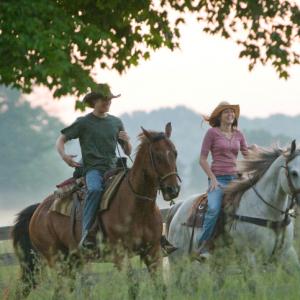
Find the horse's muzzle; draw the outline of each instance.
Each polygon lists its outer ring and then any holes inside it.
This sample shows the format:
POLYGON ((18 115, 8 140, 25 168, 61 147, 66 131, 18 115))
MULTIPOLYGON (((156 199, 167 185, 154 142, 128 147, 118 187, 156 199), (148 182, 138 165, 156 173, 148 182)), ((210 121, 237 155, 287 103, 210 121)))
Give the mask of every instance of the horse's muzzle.
POLYGON ((164 185, 166 186, 162 186, 161 189, 163 196, 164 200, 166 201, 170 201, 177 197, 178 197, 180 190, 180 185, 171 186, 169 185, 164 185))

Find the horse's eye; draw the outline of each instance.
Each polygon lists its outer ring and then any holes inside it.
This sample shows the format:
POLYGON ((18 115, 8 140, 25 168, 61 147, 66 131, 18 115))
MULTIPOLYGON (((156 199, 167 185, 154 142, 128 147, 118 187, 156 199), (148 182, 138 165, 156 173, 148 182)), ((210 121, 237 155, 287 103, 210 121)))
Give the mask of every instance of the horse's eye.
POLYGON ((298 176, 298 172, 294 170, 291 172, 292 177, 297 178, 298 176))
POLYGON ((162 154, 157 154, 156 157, 159 162, 162 162, 164 159, 164 155, 162 154))
POLYGON ((174 152, 175 158, 177 158, 178 152, 175 150, 174 152))

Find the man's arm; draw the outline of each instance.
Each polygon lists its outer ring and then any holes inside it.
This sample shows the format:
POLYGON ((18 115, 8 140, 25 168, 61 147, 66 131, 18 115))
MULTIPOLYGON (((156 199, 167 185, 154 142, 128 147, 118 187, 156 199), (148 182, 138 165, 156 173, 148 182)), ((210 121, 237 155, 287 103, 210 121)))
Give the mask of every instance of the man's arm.
POLYGON ((59 154, 64 161, 71 167, 80 167, 80 164, 75 161, 74 160, 73 158, 77 156, 75 155, 67 155, 65 152, 65 148, 64 146, 67 141, 66 136, 63 134, 61 134, 58 138, 56 142, 56 148, 59 154))
POLYGON ((128 135, 125 131, 120 131, 118 137, 122 142, 123 140, 122 147, 122 148, 125 154, 129 156, 131 154, 132 150, 132 145, 130 143, 130 139, 128 135))

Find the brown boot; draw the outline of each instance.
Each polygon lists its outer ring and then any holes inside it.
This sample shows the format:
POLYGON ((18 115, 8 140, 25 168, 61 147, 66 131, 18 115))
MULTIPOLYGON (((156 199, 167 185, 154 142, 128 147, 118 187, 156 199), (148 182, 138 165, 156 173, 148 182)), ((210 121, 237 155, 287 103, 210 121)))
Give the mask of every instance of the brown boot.
POLYGON ((199 261, 208 260, 211 255, 209 251, 210 249, 209 245, 209 241, 202 241, 199 247, 196 251, 195 259, 199 261))
POLYGON ((83 249, 84 250, 89 250, 91 251, 96 249, 97 247, 97 233, 99 229, 97 221, 95 221, 89 231, 87 232, 83 235, 79 244, 79 248, 83 249))
POLYGON ((164 257, 165 255, 165 257, 169 255, 178 249, 179 248, 177 248, 170 243, 167 239, 165 235, 162 235, 161 240, 161 244, 163 255, 164 257))

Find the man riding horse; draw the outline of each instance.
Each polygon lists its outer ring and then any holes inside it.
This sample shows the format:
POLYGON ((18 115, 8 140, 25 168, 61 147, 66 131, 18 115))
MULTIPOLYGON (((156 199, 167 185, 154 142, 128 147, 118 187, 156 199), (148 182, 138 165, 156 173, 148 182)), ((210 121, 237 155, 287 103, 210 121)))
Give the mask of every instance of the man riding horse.
MULTIPOLYGON (((125 130, 121 119, 108 113, 111 105, 111 100, 121 95, 113 95, 108 84, 99 84, 95 90, 87 94, 83 100, 83 104, 94 109, 92 112, 83 117, 78 118, 73 124, 61 130, 61 134, 57 140, 56 144, 58 152, 64 161, 71 167, 80 167, 81 165, 74 160, 74 155, 69 155, 65 153, 64 145, 68 140, 79 138, 82 155, 83 169, 87 190, 83 211, 82 230, 82 237, 79 246, 82 248, 93 249, 96 245, 95 232, 91 229, 95 220, 95 217, 100 203, 103 189, 103 176, 105 172, 115 167, 116 159, 115 150, 118 142, 120 144, 125 154, 130 156, 132 147, 129 141, 129 137, 125 130)), ((161 243, 164 253, 168 254, 176 250, 166 239, 163 235, 161 243)))
POLYGON ((103 176, 106 171, 115 167, 116 159, 115 150, 118 142, 120 144, 125 154, 130 155, 132 147, 129 141, 129 137, 125 130, 121 119, 108 113, 110 108, 112 99, 119 97, 121 95, 113 95, 108 84, 98 84, 97 88, 93 91, 87 94, 83 99, 83 104, 94 109, 91 113, 79 118, 71 125, 61 130, 61 134, 58 138, 56 144, 57 150, 64 161, 71 167, 81 167, 74 159, 74 155, 66 154, 64 146, 68 140, 79 138, 82 155, 83 167, 87 190, 83 212, 82 229, 82 237, 79 246, 83 248, 91 248, 95 247, 95 238, 91 232, 91 228, 94 222, 97 210, 98 209, 103 189, 103 176))

